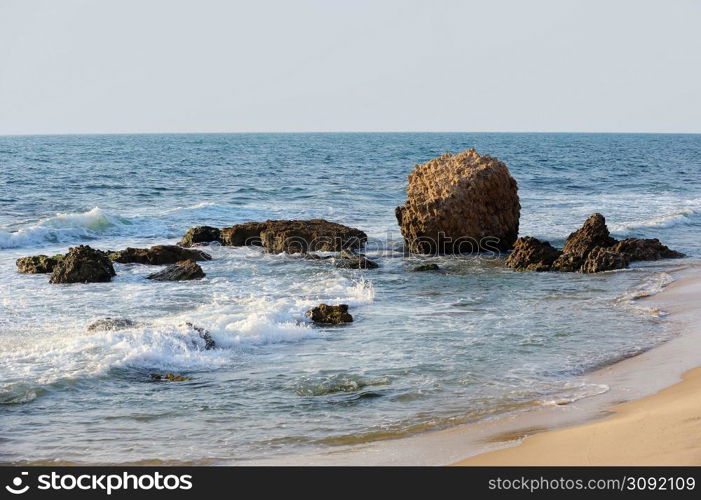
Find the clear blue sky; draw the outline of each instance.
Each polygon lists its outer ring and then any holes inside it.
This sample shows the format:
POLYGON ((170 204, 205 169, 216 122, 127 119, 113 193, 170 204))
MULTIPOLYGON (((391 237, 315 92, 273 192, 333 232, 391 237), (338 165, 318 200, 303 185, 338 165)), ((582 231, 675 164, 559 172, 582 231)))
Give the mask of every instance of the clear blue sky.
POLYGON ((325 1, 105 0, 0 0, 0 134, 227 131, 576 131, 701 132, 701 0, 528 0, 325 1))

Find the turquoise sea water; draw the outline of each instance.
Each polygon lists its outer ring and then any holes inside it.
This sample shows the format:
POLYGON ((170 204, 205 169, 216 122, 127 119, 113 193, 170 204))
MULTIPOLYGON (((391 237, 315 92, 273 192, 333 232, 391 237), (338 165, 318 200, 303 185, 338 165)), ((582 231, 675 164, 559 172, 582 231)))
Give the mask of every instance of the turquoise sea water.
POLYGON ((0 461, 133 462, 143 460, 235 462, 396 436, 598 394, 607 388, 582 381, 583 372, 651 347, 671 335, 659 313, 640 307, 630 298, 668 283, 668 270, 679 262, 639 263, 628 270, 600 275, 516 273, 502 267, 501 261, 470 256, 433 258, 443 273, 407 273, 422 257, 403 258, 393 208, 404 201, 406 178, 414 165, 441 154, 475 147, 506 162, 518 182, 522 205, 521 234, 546 238, 559 245, 593 211, 603 212, 615 236, 655 237, 697 259, 701 254, 701 135, 549 134, 455 134, 229 134, 0 137, 0 394, 0 461), (366 230, 372 242, 369 252, 382 266, 374 271, 337 270, 327 262, 264 254, 255 248, 211 247, 214 261, 202 263, 208 278, 196 283, 154 283, 144 278, 153 268, 117 264, 117 276, 111 284, 49 285, 46 275, 18 275, 13 260, 22 255, 59 253, 78 242, 105 249, 175 242, 191 225, 225 226, 249 220, 321 217, 366 230), (349 303, 356 322, 343 327, 319 328, 308 324, 303 312, 319 302, 349 303), (138 327, 116 332, 87 332, 88 323, 105 316, 124 316, 140 322, 138 327), (209 329, 219 348, 199 351, 186 320, 209 329), (191 382, 153 383, 148 374, 167 371, 192 376, 191 382))

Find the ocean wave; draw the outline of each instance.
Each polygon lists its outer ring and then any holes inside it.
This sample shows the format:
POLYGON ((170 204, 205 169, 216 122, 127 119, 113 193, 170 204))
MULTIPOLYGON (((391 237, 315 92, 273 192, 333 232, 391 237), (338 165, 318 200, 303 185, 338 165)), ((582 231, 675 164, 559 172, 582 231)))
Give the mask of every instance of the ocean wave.
POLYGON ((65 213, 59 213, 52 217, 41 220, 37 223, 13 232, 0 231, 0 248, 11 248, 30 247, 84 240, 93 240, 108 235, 135 234, 139 229, 134 227, 134 222, 126 218, 108 214, 98 207, 96 207, 86 212, 69 214, 65 213))
POLYGON ((693 207, 687 207, 678 209, 668 213, 652 217, 648 219, 641 219, 619 224, 610 224, 610 230, 614 233, 628 233, 636 229, 653 228, 668 228, 693 224, 699 224, 699 215, 701 215, 701 208, 693 207))

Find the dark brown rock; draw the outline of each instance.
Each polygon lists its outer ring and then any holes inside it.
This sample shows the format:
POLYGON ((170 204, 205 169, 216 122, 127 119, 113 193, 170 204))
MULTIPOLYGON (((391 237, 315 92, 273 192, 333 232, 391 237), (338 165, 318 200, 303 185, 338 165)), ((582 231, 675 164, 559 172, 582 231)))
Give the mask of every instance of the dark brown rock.
POLYGON ((172 373, 168 373, 164 375, 155 373, 150 375, 152 380, 165 381, 175 382, 188 381, 192 379, 191 377, 180 375, 176 375, 172 373))
POLYGON ((577 255, 570 254, 566 254, 562 253, 553 263, 551 269, 552 271, 567 272, 575 272, 579 271, 585 259, 577 255))
POLYGON ((348 250, 342 250, 339 255, 334 261, 335 266, 340 268, 355 269, 372 269, 380 267, 377 263, 360 254, 356 254, 348 250))
POLYGON ((189 229, 178 244, 179 246, 188 247, 215 242, 221 243, 221 231, 217 228, 209 226, 197 226, 189 229))
POLYGON ((523 237, 516 240, 513 251, 506 260, 506 265, 516 270, 533 271, 549 271, 556 260, 560 257, 561 252, 555 248, 548 242, 539 240, 532 237, 523 237))
POLYGON ((272 253, 300 253, 334 251, 362 248, 367 240, 367 236, 363 231, 340 224, 331 222, 321 219, 312 219, 310 220, 288 220, 268 221, 265 228, 260 234, 262 244, 266 251, 272 253))
POLYGON ((161 281, 171 281, 194 280, 201 279, 206 276, 201 267, 197 263, 192 260, 184 260, 169 266, 161 271, 151 274, 146 278, 161 281))
POLYGON ((431 264, 423 264, 414 266, 412 269, 413 272, 417 272, 436 271, 440 270, 440 268, 437 264, 433 263, 429 263, 431 264))
POLYGON ((203 261, 211 260, 211 256, 203 251, 195 249, 189 249, 174 245, 157 245, 150 248, 129 248, 115 252, 110 252, 109 257, 115 262, 126 264, 127 263, 133 263, 153 265, 167 265, 186 260, 203 261))
POLYGON ((50 279, 50 283, 74 283, 107 282, 111 281, 112 277, 116 275, 112 263, 107 256, 103 252, 84 245, 77 246, 79 247, 70 248, 68 253, 53 268, 50 279))
POLYGON ((28 274, 46 274, 51 273, 56 265, 63 257, 63 255, 58 255, 51 257, 44 255, 23 257, 16 260, 16 265, 18 269, 18 272, 28 274))
POLYGON ((657 239, 644 239, 630 238, 619 241, 612 248, 613 251, 626 254, 630 259, 630 261, 641 261, 665 259, 676 258, 680 258, 686 256, 682 253, 672 250, 657 239))
POLYGON ((266 228, 267 224, 266 222, 248 222, 246 223, 238 224, 221 230, 221 239, 223 244, 229 246, 261 246, 262 244, 260 236, 261 232, 266 228))
POLYGON ((598 213, 594 213, 586 220, 581 228, 569 235, 562 250, 563 254, 573 255, 585 259, 590 251, 596 247, 610 247, 617 243, 615 239, 611 237, 605 221, 604 216, 598 213))
POLYGON ((321 304, 313 308, 306 313, 315 323, 324 324, 340 324, 354 321, 352 315, 348 313, 348 305, 344 304, 334 306, 325 304, 321 304))
POLYGON ((516 183, 504 163, 488 155, 480 156, 473 148, 455 155, 446 154, 416 167, 408 177, 407 202, 396 209, 395 213, 407 246, 411 252, 425 254, 504 250, 511 249, 517 237, 519 225, 520 206, 516 183))
POLYGON ((629 259, 626 254, 613 251, 610 248, 596 247, 591 249, 580 269, 582 273, 594 273, 625 268, 629 266, 629 259))

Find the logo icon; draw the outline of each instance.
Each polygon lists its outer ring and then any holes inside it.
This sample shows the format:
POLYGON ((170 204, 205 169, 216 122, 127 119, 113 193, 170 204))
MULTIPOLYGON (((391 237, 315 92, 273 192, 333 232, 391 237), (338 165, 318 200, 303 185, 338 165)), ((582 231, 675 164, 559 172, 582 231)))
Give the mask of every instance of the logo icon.
POLYGON ((5 487, 7 491, 13 494, 24 494, 29 489, 29 485, 24 485, 26 486, 22 487, 23 479, 21 476, 27 476, 29 472, 21 472, 21 475, 13 478, 12 483, 13 486, 7 485, 5 487))

